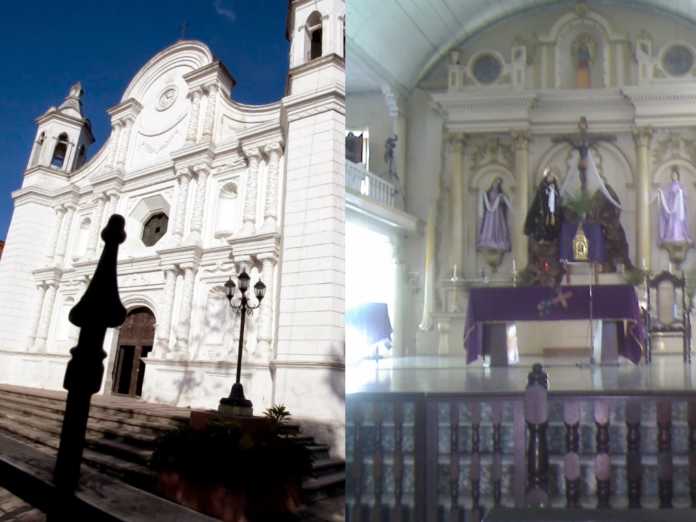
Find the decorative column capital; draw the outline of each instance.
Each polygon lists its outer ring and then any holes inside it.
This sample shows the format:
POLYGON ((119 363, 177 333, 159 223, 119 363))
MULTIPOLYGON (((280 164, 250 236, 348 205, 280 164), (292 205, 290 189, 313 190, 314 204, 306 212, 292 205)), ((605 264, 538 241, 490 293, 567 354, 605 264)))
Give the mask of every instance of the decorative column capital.
POLYGON ((283 144, 280 142, 275 142, 273 143, 266 144, 263 148, 264 153, 270 157, 276 156, 276 157, 281 155, 283 150, 283 144))
POLYGON ((188 92, 187 97, 188 97, 194 101, 195 101, 199 100, 203 93, 202 87, 197 87, 193 88, 188 92))
POLYGON ((460 132, 454 132, 448 131, 446 135, 447 142, 449 146, 449 150, 453 153, 462 152, 468 141, 469 137, 466 133, 460 132))
POLYGON ((636 146, 641 147, 650 147, 650 146, 654 132, 653 128, 649 126, 645 127, 633 127, 632 133, 636 146))
POLYGON ((100 192, 96 193, 93 195, 93 199, 94 203, 99 204, 100 202, 103 203, 108 199, 108 196, 105 191, 100 192))
POLYGON ((66 212, 67 208, 66 204, 62 203, 60 204, 59 204, 54 207, 54 211, 61 216, 66 212))
POLYGON ((209 95, 213 95, 217 91, 219 87, 217 83, 213 82, 205 85, 201 88, 209 95))
POLYGON ((247 158, 250 164, 254 163, 258 163, 261 157, 262 152, 260 147, 243 147, 243 153, 247 158))
POLYGON ((179 263, 178 265, 180 270, 184 272, 192 271, 195 269, 196 265, 193 261, 188 262, 179 263))
POLYGON ((206 163, 203 163, 193 166, 191 170, 198 176, 202 175, 206 176, 210 173, 211 169, 210 165, 206 163))
POLYGON ((264 261, 270 261, 274 264, 276 264, 278 260, 278 256, 277 253, 273 252, 265 252, 263 253, 257 254, 256 257, 259 261, 263 262, 264 261))
POLYGON ((188 181, 191 177, 192 176, 190 167, 186 166, 188 167, 181 167, 177 168, 175 172, 175 176, 178 180, 182 181, 185 179, 188 181))
POLYGON ((527 150, 531 139, 529 132, 525 130, 515 130, 510 132, 510 133, 515 150, 527 150))

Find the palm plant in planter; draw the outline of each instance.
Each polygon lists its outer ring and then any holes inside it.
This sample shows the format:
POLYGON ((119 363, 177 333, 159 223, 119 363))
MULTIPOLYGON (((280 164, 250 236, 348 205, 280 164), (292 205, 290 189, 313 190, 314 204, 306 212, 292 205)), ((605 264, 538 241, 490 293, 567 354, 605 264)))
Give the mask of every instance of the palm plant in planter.
POLYGON ((163 435, 158 441, 151 459, 151 467, 159 473, 160 489, 165 497, 227 522, 251 522, 292 520, 288 516, 299 507, 302 480, 311 471, 311 457, 307 449, 282 434, 278 423, 267 421, 243 426, 233 421, 213 421, 206 428, 197 430, 187 426, 163 435))

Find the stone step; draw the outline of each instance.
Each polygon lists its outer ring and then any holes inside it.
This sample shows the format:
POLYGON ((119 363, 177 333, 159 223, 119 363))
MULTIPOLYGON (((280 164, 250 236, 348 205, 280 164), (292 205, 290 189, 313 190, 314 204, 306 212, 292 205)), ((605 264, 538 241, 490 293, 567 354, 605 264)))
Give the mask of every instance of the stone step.
MULTIPOLYGON (((90 419, 100 422, 120 424, 124 428, 134 428, 141 431, 145 428, 154 433, 160 434, 187 423, 188 419, 167 419, 163 417, 147 415, 142 415, 131 409, 132 415, 127 412, 130 410, 114 409, 110 407, 96 406, 92 404, 90 411, 90 419)), ((62 417, 65 409, 65 400, 30 396, 28 397, 12 392, 8 392, 0 386, 0 401, 4 404, 14 404, 27 406, 33 409, 52 413, 62 417)))
POLYGON ((314 477, 320 476, 326 474, 330 474, 336 472, 345 472, 345 461, 335 458, 327 458, 329 459, 313 460, 312 465, 312 473, 314 477))
MULTIPOLYGON (((139 428, 132 426, 120 424, 115 421, 97 420, 99 419, 89 418, 87 436, 116 439, 121 439, 135 446, 147 448, 152 448, 157 438, 160 434, 165 432, 165 430, 153 430, 145 428, 139 428)), ((14 400, 3 400, 3 411, 14 412, 20 415, 43 419, 57 423, 62 426, 63 418, 63 414, 62 410, 58 412, 51 410, 44 410, 40 408, 35 408, 24 401, 14 400)))
MULTIPOLYGON (((153 492, 155 491, 156 478, 154 473, 147 467, 95 451, 89 448, 85 448, 83 454, 83 463, 124 481, 134 486, 153 492)), ((50 455, 55 456, 59 445, 59 439, 51 434, 43 433, 32 428, 28 428, 7 418, 0 418, 0 431, 24 443, 29 442, 34 447, 38 447, 50 455)))
POLYGON ((306 503, 311 503, 316 502, 324 498, 339 496, 345 494, 345 471, 328 474, 317 478, 312 478, 306 479, 303 483, 303 495, 306 503))

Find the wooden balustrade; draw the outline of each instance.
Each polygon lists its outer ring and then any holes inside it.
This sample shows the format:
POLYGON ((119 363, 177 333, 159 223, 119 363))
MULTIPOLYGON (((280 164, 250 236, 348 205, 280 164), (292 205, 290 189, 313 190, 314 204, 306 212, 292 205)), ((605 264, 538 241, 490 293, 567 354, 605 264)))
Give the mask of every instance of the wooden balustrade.
POLYGON ((558 393, 547 390, 546 375, 536 366, 530 375, 527 391, 522 394, 357 394, 348 396, 348 417, 350 482, 347 501, 348 521, 369 522, 387 520, 391 522, 487 521, 488 516, 501 510, 539 508, 574 510, 592 508, 622 512, 627 509, 673 509, 674 514, 696 504, 696 395, 682 394, 670 398, 643 393, 629 396, 558 393), (677 476, 688 477, 689 483, 677 487, 677 476))

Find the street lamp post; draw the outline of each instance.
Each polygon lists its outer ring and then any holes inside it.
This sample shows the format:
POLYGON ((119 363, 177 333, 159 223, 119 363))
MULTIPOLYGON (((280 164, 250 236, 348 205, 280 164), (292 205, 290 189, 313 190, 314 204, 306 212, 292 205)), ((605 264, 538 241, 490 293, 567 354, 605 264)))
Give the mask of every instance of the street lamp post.
POLYGON ((246 293, 249 289, 250 277, 244 269, 238 278, 238 285, 241 296, 238 306, 232 303, 235 292, 235 284, 230 277, 224 286, 226 297, 231 307, 241 315, 237 363, 236 370, 236 379, 229 396, 220 400, 218 411, 223 415, 252 415, 252 402, 245 398, 241 378, 242 357, 244 341, 245 325, 245 317, 252 314, 253 310, 259 307, 267 289, 265 285, 260 279, 253 287, 257 303, 254 307, 250 303, 246 293))

